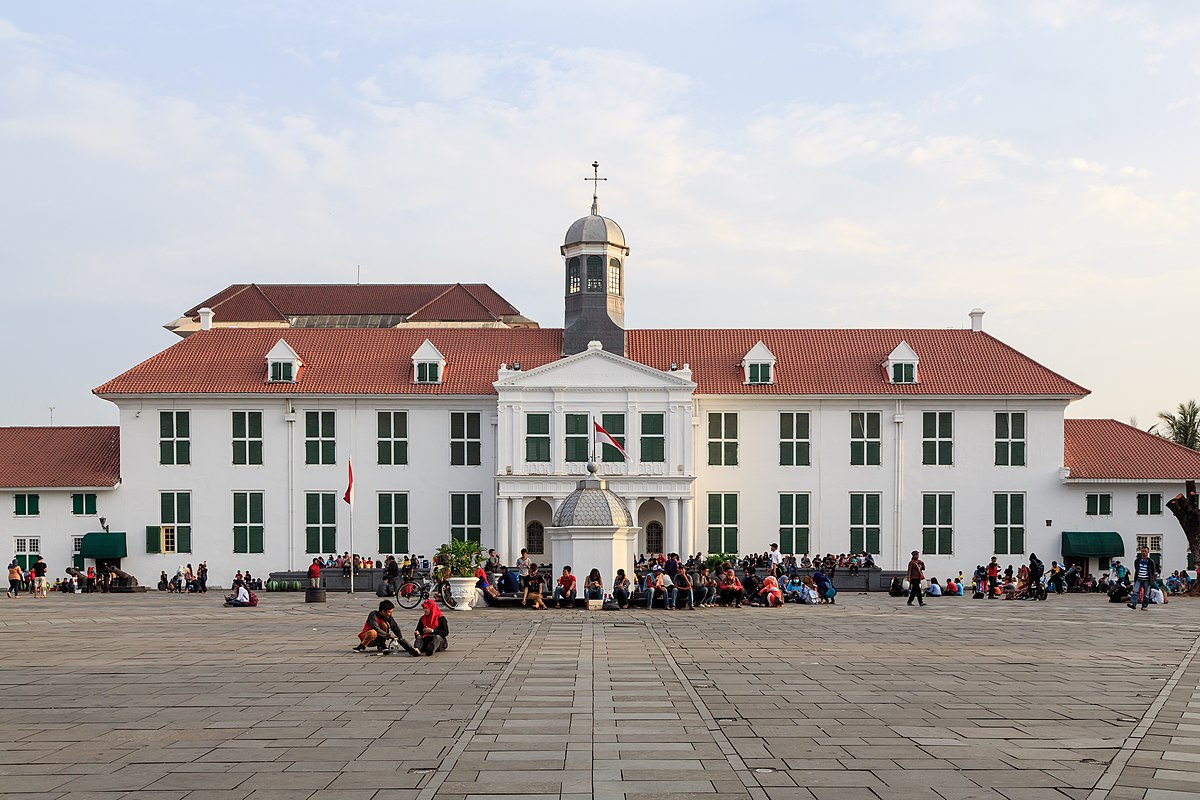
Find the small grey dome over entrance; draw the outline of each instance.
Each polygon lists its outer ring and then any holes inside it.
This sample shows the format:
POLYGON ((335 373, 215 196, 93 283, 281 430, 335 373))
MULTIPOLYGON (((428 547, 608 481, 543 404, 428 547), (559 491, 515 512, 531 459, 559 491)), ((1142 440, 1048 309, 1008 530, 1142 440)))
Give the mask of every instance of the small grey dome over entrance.
POLYGON ((606 488, 606 481, 597 478, 594 472, 595 466, 589 465, 590 476, 578 482, 576 490, 566 497, 554 515, 552 525, 556 527, 570 527, 574 526, 593 527, 633 527, 632 518, 622 498, 606 488))
POLYGON ((595 214, 590 214, 577 220, 569 227, 564 239, 564 246, 582 243, 608 243, 621 247, 625 247, 625 238, 622 230, 618 224, 611 219, 595 214))

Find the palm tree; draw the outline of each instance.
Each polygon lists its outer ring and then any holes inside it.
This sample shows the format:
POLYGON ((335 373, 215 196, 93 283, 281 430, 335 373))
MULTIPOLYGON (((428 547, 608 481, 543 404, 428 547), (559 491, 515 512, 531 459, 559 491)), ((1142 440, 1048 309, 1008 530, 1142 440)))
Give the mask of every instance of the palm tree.
POLYGON ((1161 437, 1195 450, 1200 450, 1200 407, 1194 399, 1179 405, 1174 413, 1165 412, 1159 412, 1158 416, 1163 430, 1159 430, 1160 425, 1155 425, 1151 430, 1161 437))

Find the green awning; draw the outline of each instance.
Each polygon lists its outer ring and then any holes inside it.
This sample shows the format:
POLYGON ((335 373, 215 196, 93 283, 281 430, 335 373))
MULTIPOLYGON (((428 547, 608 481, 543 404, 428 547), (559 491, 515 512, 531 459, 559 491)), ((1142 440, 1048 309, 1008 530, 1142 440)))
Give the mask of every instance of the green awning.
POLYGON ((1063 531, 1062 536, 1062 556, 1067 557, 1089 557, 1108 558, 1120 556, 1124 557, 1124 543, 1120 534, 1116 532, 1071 532, 1063 531))
POLYGON ((80 555, 85 558, 104 559, 122 558, 127 557, 126 534, 122 532, 89 532, 84 535, 80 551, 80 555))

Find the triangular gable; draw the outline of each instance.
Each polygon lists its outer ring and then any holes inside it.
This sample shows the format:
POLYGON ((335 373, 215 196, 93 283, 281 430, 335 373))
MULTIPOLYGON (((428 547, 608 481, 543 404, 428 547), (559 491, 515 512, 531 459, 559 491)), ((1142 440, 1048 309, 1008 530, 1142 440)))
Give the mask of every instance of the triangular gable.
POLYGON ((444 363, 446 360, 442 354, 432 343, 429 339, 425 339, 421 346, 413 353, 412 360, 415 362, 437 362, 444 363))
POLYGON ((459 322, 494 321, 498 319, 474 294, 460 283, 452 286, 408 315, 408 321, 440 321, 459 322))
POLYGON ((755 346, 749 351, 743 359, 745 363, 760 363, 767 362, 774 363, 776 357, 760 339, 755 346))
POLYGON ((664 372, 598 348, 587 350, 530 370, 517 372, 507 371, 494 385, 498 390, 505 387, 546 388, 564 386, 575 388, 694 388, 695 384, 686 378, 671 372, 664 372))
POLYGON ((888 363, 911 362, 917 362, 919 359, 918 355, 906 341, 902 340, 892 351, 888 357, 888 363))
POLYGON ((256 284, 249 284, 239 291, 210 306, 214 313, 214 321, 221 322, 287 321, 287 318, 256 284))
POLYGON ((265 356, 268 361, 289 361, 300 362, 300 357, 296 352, 282 337, 265 356))

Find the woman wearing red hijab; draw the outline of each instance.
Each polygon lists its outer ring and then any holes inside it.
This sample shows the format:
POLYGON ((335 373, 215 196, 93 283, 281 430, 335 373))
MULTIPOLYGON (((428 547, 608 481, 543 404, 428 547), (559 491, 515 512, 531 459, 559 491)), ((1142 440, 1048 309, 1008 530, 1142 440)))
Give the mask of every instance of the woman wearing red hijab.
POLYGON ((446 650, 448 646, 448 635, 449 631, 447 620, 433 599, 428 599, 423 602, 422 607, 425 612, 418 622, 416 628, 415 648, 427 656, 431 656, 436 652, 446 650))

